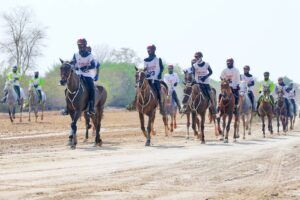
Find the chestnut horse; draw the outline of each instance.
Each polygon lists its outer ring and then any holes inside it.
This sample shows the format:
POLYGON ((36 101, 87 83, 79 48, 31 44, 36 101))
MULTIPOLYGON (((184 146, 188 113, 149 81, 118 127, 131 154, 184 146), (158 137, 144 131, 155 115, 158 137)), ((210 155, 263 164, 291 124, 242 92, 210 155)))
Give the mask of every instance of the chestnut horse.
MULTIPOLYGON (((60 68, 61 84, 67 86, 67 90, 65 94, 66 98, 67 108, 69 113, 72 120, 71 126, 71 130, 69 138, 69 144, 73 150, 75 149, 77 144, 77 134, 76 136, 77 128, 77 122, 83 111, 84 113, 87 109, 88 97, 88 92, 86 87, 79 75, 76 74, 75 67, 71 64, 60 59, 62 64, 60 68)), ((100 131, 103 114, 104 104, 106 100, 106 92, 104 88, 100 91, 98 86, 95 90, 95 102, 96 114, 89 116, 92 118, 93 124, 96 129, 95 145, 102 146, 102 140, 100 136, 100 131)))
MULTIPOLYGON (((228 136, 230 129, 231 122, 233 117, 235 104, 235 99, 232 90, 229 85, 229 81, 225 80, 221 80, 221 97, 219 101, 219 116, 217 120, 218 122, 218 129, 222 136, 221 140, 224 139, 224 143, 228 143, 228 136), (220 118, 222 118, 223 125, 221 131, 220 124, 220 118), (226 131, 225 138, 224 137, 225 127, 226 131), (226 125, 226 120, 228 116, 228 120, 226 125)), ((235 115, 234 132, 233 138, 236 142, 237 134, 238 116, 237 114, 235 115)))
POLYGON ((269 118, 268 119, 268 129, 272 135, 273 133, 272 121, 273 113, 273 109, 272 109, 270 93, 269 88, 268 86, 263 86, 263 94, 261 98, 260 97, 260 102, 257 103, 259 103, 258 112, 260 116, 262 121, 262 126, 263 136, 265 139, 265 117, 269 118))
MULTIPOLYGON (((151 134, 154 135, 156 134, 154 127, 154 123, 156 111, 156 109, 158 105, 158 101, 157 96, 146 78, 146 73, 142 70, 138 70, 136 67, 136 107, 139 114, 141 129, 144 135, 147 139, 145 145, 146 146, 150 146, 151 142, 151 134), (146 131, 144 123, 145 119, 144 120, 144 115, 148 115, 148 120, 147 131, 146 131)), ((161 97, 163 101, 165 94, 161 96, 161 97)), ((164 85, 161 86, 165 87, 164 85)))

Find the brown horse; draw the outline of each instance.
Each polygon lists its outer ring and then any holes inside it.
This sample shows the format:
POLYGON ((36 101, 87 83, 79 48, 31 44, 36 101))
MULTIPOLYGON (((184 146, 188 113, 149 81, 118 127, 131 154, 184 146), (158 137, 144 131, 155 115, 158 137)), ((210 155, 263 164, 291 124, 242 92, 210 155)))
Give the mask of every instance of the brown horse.
MULTIPOLYGON (((71 127, 71 132, 69 138, 69 144, 73 150, 75 149, 77 144, 77 134, 76 136, 77 129, 76 125, 77 121, 81 115, 81 113, 86 111, 88 106, 87 107, 88 97, 88 92, 86 87, 79 75, 77 75, 75 71, 75 67, 68 62, 66 62, 60 59, 62 64, 60 68, 61 84, 67 86, 66 97, 67 108, 69 113, 72 120, 71 127)), ((93 124, 96 129, 95 145, 102 146, 102 140, 100 134, 101 122, 103 115, 104 104, 106 100, 106 92, 104 88, 100 91, 98 86, 95 90, 95 100, 96 114, 91 116, 93 124)))
MULTIPOLYGON (((218 121, 218 127, 219 133, 220 131, 222 135, 222 139, 224 139, 224 143, 228 143, 228 136, 230 129, 231 122, 233 117, 235 104, 235 99, 231 89, 229 85, 229 81, 225 80, 221 80, 221 98, 219 101, 219 113, 220 115, 217 121, 218 121), (220 118, 222 118, 223 124, 222 129, 221 131, 220 124, 220 118), (225 127, 226 131, 225 138, 224 137, 225 127), (226 125, 226 120, 228 116, 228 121, 226 125)), ((237 135, 238 115, 235 115, 234 132, 233 138, 235 142, 236 141, 237 135)))
POLYGON ((286 133, 288 130, 288 112, 287 107, 285 103, 284 92, 282 89, 278 89, 277 93, 278 97, 278 99, 276 103, 275 112, 277 120, 277 132, 279 136, 279 134, 280 120, 282 125, 284 133, 286 133))
POLYGON ((173 98, 172 97, 172 93, 173 91, 169 89, 169 91, 168 92, 166 87, 162 87, 162 93, 164 94, 168 94, 165 99, 164 102, 164 109, 165 113, 163 116, 163 120, 165 127, 165 135, 168 136, 170 130, 171 134, 172 134, 177 127, 176 121, 177 107, 177 106, 173 98), (168 116, 170 116, 171 121, 169 126, 168 120, 168 116))
MULTIPOLYGON (((154 129, 154 123, 157 105, 158 105, 158 101, 157 96, 146 78, 146 76, 145 72, 136 68, 136 86, 137 84, 136 91, 136 107, 139 114, 141 129, 144 135, 147 139, 145 145, 146 146, 150 146, 151 142, 151 134, 155 136, 156 133, 154 129), (145 119, 144 120, 144 115, 148 115, 148 120, 147 131, 146 131, 144 123, 145 119)), ((162 101, 164 97, 164 95, 162 95, 162 101)))
POLYGON ((262 121, 262 126, 263 136, 265 139, 265 117, 269 118, 268 119, 268 129, 272 135, 273 133, 272 121, 273 113, 273 109, 272 109, 270 93, 269 88, 266 86, 264 86, 263 89, 263 94, 261 98, 260 97, 260 102, 257 103, 259 103, 258 112, 260 116, 262 121))

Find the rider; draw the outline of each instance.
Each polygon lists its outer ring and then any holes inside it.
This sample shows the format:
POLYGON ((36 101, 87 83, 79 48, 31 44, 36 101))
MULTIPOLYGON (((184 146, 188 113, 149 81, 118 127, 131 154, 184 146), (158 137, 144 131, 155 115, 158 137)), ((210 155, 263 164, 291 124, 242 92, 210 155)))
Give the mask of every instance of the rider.
POLYGON ((291 102, 293 106, 293 111, 296 116, 296 102, 295 104, 296 93, 295 89, 293 85, 294 85, 292 81, 291 84, 290 82, 286 90, 286 91, 288 95, 288 97, 291 102))
POLYGON ((271 103, 273 111, 274 111, 274 99, 272 95, 273 92, 275 88, 275 84, 269 79, 270 73, 268 72, 264 72, 264 79, 262 83, 261 82, 259 90, 260 96, 258 100, 257 107, 257 111, 262 97, 263 95, 263 90, 264 86, 267 86, 269 88, 271 103))
POLYGON ((275 92, 278 96, 278 91, 281 90, 282 90, 284 99, 287 109, 287 115, 290 116, 290 109, 288 97, 288 94, 286 90, 287 88, 282 77, 279 77, 278 79, 278 83, 275 88, 275 92))
POLYGON ((144 61, 144 69, 146 73, 147 78, 152 89, 156 92, 159 103, 160 111, 161 114, 164 114, 164 109, 162 104, 161 95, 161 89, 160 82, 164 68, 161 58, 158 58, 155 54, 156 48, 153 44, 149 46, 148 45, 147 50, 149 57, 145 58, 144 61))
MULTIPOLYGON (((96 83, 99 79, 99 74, 100 62, 99 62, 94 58, 96 66, 96 73, 94 74, 96 74, 94 78, 94 82, 96 83)), ((87 46, 87 51, 90 53, 92 53, 92 48, 89 46, 87 46)))
POLYGON ((179 79, 177 73, 174 72, 174 66, 172 65, 168 65, 168 74, 165 74, 164 77, 164 82, 167 83, 167 84, 169 88, 172 93, 172 97, 175 101, 179 109, 180 110, 181 110, 181 106, 176 92, 176 87, 179 81, 179 79))
POLYGON ((34 75, 29 82, 29 85, 35 86, 34 87, 38 94, 39 100, 40 103, 42 99, 42 90, 41 88, 44 83, 44 80, 43 79, 39 77, 39 72, 37 71, 33 73, 35 74, 34 75))
MULTIPOLYGON (((234 62, 233 58, 229 58, 226 62, 227 64, 227 68, 222 71, 220 78, 221 80, 225 80, 229 81, 229 84, 231 88, 234 95, 235 101, 235 106, 234 113, 237 114, 237 109, 239 98, 239 91, 240 77, 240 73, 238 69, 234 67, 234 62)), ((221 93, 219 96, 219 102, 221 98, 221 93)))
POLYGON ((241 81, 243 81, 247 82, 248 88, 248 95, 251 101, 252 105, 252 109, 255 113, 255 101, 253 91, 253 89, 255 82, 252 74, 248 73, 250 72, 250 68, 247 64, 245 67, 244 65, 243 71, 244 69, 244 74, 241 75, 241 81))
POLYGON ((78 39, 77 43, 79 51, 78 53, 75 53, 72 59, 71 64, 75 65, 77 72, 81 76, 84 81, 88 91, 89 97, 88 106, 88 110, 89 114, 95 114, 94 104, 95 100, 95 95, 94 82, 95 74, 92 70, 96 68, 96 64, 94 59, 92 55, 88 50, 87 52, 87 43, 86 39, 82 38, 84 39, 78 39))
POLYGON ((212 94, 210 85, 209 84, 210 80, 209 78, 213 73, 213 72, 209 64, 209 63, 202 61, 203 55, 201 52, 196 52, 194 56, 196 60, 192 67, 192 71, 195 81, 199 86, 203 92, 206 97, 211 101, 211 106, 213 114, 217 113, 216 112, 216 107, 213 99, 214 99, 212 94))
MULTIPOLYGON (((17 66, 13 66, 12 71, 13 72, 11 72, 7 75, 7 79, 8 81, 12 81, 13 83, 14 88, 18 96, 18 104, 20 104, 20 98, 21 94, 20 89, 20 84, 19 80, 20 82, 22 78, 20 72, 20 71, 17 66)), ((7 102, 6 101, 8 91, 4 91, 4 96, 1 101, 3 103, 7 102)))

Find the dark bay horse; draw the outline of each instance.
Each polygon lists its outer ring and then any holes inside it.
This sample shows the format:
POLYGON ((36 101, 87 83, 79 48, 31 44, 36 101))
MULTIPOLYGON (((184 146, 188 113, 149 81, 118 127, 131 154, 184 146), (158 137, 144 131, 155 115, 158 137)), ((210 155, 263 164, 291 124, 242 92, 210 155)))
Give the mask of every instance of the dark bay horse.
MULTIPOLYGON (((219 101, 219 113, 220 115, 217 121, 218 121, 218 127, 219 133, 220 131, 222 135, 222 139, 224 139, 224 143, 228 143, 228 136, 230 129, 231 122, 233 117, 235 104, 235 100, 234 95, 229 85, 229 81, 225 80, 221 80, 221 98, 219 101), (221 131, 220 124, 220 118, 222 118, 223 126, 222 124, 222 129, 221 131), (226 131, 225 138, 224 137, 225 127, 226 131), (226 125, 226 120, 228 116, 228 120, 226 125)), ((238 115, 235 115, 234 132, 233 138, 235 142, 237 137, 238 115)))
POLYGON ((271 134, 273 134, 272 119, 273 115, 273 111, 271 101, 270 92, 268 86, 264 86, 263 89, 263 94, 261 98, 260 97, 260 102, 257 103, 259 103, 258 112, 260 116, 262 121, 262 126, 263 136, 265 139, 265 117, 269 118, 268 119, 268 130, 269 130, 271 134))
POLYGON ((278 97, 275 108, 275 112, 277 120, 277 132, 279 135, 280 120, 282 125, 283 131, 285 134, 288 130, 288 112, 287 107, 285 103, 284 92, 282 89, 278 89, 277 93, 278 97))
MULTIPOLYGON (((71 133, 69 137, 69 143, 72 149, 75 149, 77 144, 77 134, 76 136, 77 128, 77 124, 76 126, 77 121, 81 115, 81 113, 86 111, 88 106, 87 107, 88 99, 88 92, 86 87, 83 81, 80 76, 76 74, 75 67, 68 62, 64 61, 60 59, 62 64, 60 68, 61 84, 67 86, 66 94, 66 98, 67 108, 69 113, 72 120, 71 127, 71 133)), ((103 115, 104 104, 106 100, 106 92, 104 88, 100 91, 98 86, 95 90, 95 106, 96 114, 89 116, 92 118, 93 124, 96 129, 95 145, 102 146, 102 141, 100 134, 101 122, 103 115)))
MULTIPOLYGON (((157 96, 154 91, 151 87, 147 79, 146 80, 146 75, 144 71, 142 70, 138 70, 136 67, 136 107, 139 114, 141 129, 144 135, 147 139, 145 145, 146 146, 150 146, 151 142, 151 134, 154 135, 156 134, 154 127, 154 123, 156 111, 158 105, 158 101, 157 96), (146 132, 144 121, 145 121, 144 116, 145 115, 149 116, 148 117, 147 131, 146 132)), ((165 95, 160 96, 162 97, 162 103, 165 96, 165 95)))

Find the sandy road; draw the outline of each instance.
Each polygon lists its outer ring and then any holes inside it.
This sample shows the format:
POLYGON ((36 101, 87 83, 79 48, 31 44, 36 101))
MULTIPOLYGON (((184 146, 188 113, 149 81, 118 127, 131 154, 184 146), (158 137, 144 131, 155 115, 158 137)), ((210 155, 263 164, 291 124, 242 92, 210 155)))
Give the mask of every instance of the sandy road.
POLYGON ((157 117, 156 124, 158 135, 153 138, 153 146, 148 148, 144 147, 145 140, 138 127, 137 113, 120 110, 108 110, 105 114, 102 137, 104 141, 103 147, 93 147, 91 138, 88 143, 83 143, 83 122, 79 123, 80 142, 76 150, 71 150, 65 145, 70 119, 51 112, 47 114, 45 122, 16 124, 10 125, 4 115, 0 117, 0 199, 298 199, 300 195, 300 130, 298 124, 295 131, 290 133, 286 136, 269 136, 263 140, 256 124, 254 134, 246 140, 240 140, 236 143, 224 144, 214 139, 212 125, 207 124, 207 145, 201 145, 199 141, 184 139, 185 132, 184 119, 179 119, 179 127, 172 137, 164 137, 161 117, 157 117))

